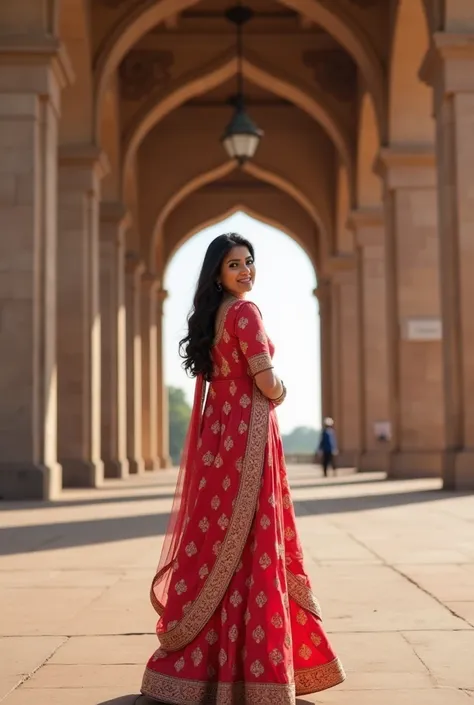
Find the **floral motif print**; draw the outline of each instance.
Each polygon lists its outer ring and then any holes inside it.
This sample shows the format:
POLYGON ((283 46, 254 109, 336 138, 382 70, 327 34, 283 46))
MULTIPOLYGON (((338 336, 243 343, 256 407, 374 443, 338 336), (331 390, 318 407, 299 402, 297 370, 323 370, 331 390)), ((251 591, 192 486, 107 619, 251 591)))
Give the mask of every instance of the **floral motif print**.
POLYGON ((260 314, 254 304, 240 301, 230 304, 216 326, 213 378, 204 407, 198 452, 195 457, 196 491, 188 510, 189 519, 175 560, 167 599, 157 626, 157 632, 161 645, 149 660, 142 684, 142 692, 150 697, 177 705, 234 705, 295 705, 295 696, 319 691, 341 682, 345 676, 322 628, 319 609, 303 566, 302 553, 289 491, 275 412, 255 388, 251 374, 271 362, 273 348, 263 329, 260 314))

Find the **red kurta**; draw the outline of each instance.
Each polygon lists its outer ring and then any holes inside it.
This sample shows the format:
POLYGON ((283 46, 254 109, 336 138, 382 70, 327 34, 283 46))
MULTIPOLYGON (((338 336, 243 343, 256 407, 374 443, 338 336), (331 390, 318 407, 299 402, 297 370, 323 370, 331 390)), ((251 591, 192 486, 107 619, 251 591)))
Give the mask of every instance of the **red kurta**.
POLYGON ((195 462, 196 490, 174 564, 166 606, 153 601, 161 616, 156 629, 162 646, 150 658, 143 679, 142 692, 152 698, 177 705, 294 705, 296 696, 327 689, 344 681, 344 672, 323 631, 318 603, 312 594, 305 570, 288 484, 280 434, 274 408, 253 383, 253 375, 271 366, 273 347, 264 330, 260 314, 255 304, 232 298, 220 310, 213 353, 214 371, 206 400, 195 462))

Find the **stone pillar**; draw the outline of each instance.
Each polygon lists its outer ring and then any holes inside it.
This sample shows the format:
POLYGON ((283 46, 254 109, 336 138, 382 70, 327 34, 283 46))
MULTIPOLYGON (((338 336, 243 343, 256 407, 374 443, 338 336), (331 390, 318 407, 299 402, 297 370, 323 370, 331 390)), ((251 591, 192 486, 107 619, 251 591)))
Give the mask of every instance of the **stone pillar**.
POLYGON ((158 367, 157 342, 158 338, 157 319, 158 304, 157 295, 160 283, 159 279, 153 274, 146 272, 141 278, 141 332, 142 354, 142 450, 146 470, 154 470, 159 468, 158 448, 157 444, 158 436, 158 367))
POLYGON ((358 469, 362 471, 387 471, 389 467, 390 449, 390 437, 383 440, 377 433, 382 427, 381 422, 386 428, 390 421, 388 382, 386 283, 385 240, 384 214, 382 209, 360 209, 351 213, 348 225, 354 232, 357 251, 359 282, 360 370, 360 390, 361 452, 358 469))
POLYGON ((0 37, 0 233, 0 260, 1 278, 0 301, 0 367, 2 371, 0 390, 0 497, 10 499, 57 498, 61 489, 61 468, 57 461, 57 367, 56 344, 57 218, 57 144, 61 89, 74 78, 67 59, 55 38, 33 34, 22 46, 22 37, 17 37, 14 48, 8 35, 9 21, 15 19, 8 7, 0 7, 0 23, 5 34, 0 37))
POLYGON ((129 468, 127 456, 126 417, 127 412, 126 393, 126 326, 124 278, 125 274, 125 240, 128 215, 120 203, 102 203, 100 211, 100 261, 101 349, 101 447, 105 478, 124 478, 128 476, 129 468))
POLYGON ((126 387, 127 409, 126 427, 127 433, 127 454, 130 474, 141 474, 145 470, 142 449, 142 352, 141 329, 141 277, 145 267, 134 253, 128 252, 126 256, 125 267, 126 334, 126 356, 127 372, 126 387))
POLYGON ((163 306, 168 294, 162 289, 157 292, 157 402, 158 410, 157 443, 159 463, 161 468, 167 468, 171 467, 172 463, 169 451, 169 424, 168 391, 165 381, 163 353, 164 346, 163 333, 163 306))
POLYGON ((352 467, 358 465, 361 445, 360 423, 360 391, 359 387, 360 369, 358 308, 359 308, 357 271, 355 258, 350 256, 341 256, 331 259, 332 321, 333 381, 333 398, 335 429, 337 434, 340 454, 338 461, 339 466, 352 467))
POLYGON ((331 306, 331 285, 329 280, 325 279, 320 279, 316 288, 313 293, 318 299, 319 311, 320 337, 321 382, 321 406, 322 418, 329 416, 334 417, 332 393, 333 362, 332 345, 331 306))
POLYGON ((392 424, 392 444, 389 473, 391 477, 430 476, 441 475, 445 440, 443 410, 444 406, 441 349, 438 236, 438 224, 436 194, 436 174, 434 153, 429 150, 405 150, 388 148, 381 151, 378 169, 384 180, 386 231, 388 354, 390 412, 392 424))
POLYGON ((99 289, 99 215, 100 181, 106 171, 103 155, 96 147, 91 145, 60 149, 59 211, 58 274, 58 453, 63 469, 63 486, 97 487, 103 482, 103 466, 101 458, 101 335, 99 289))
POLYGON ((443 365, 445 384, 445 400, 446 448, 443 469, 444 486, 448 489, 474 489, 474 404, 472 392, 474 388, 474 317, 473 313, 474 291, 474 99, 474 34, 468 32, 461 34, 435 33, 431 78, 434 89, 434 99, 437 128, 438 208, 440 223, 441 286, 443 325, 443 365))

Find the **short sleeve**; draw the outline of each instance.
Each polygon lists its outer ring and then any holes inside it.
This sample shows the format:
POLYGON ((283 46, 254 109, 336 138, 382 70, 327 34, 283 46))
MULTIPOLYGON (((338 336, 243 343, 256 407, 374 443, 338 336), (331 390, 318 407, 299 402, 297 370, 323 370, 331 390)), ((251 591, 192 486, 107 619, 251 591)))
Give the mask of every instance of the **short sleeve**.
POLYGON ((257 374, 273 367, 267 336, 265 332, 261 315, 257 306, 250 302, 245 302, 237 312, 235 323, 235 333, 239 341, 240 348, 248 363, 251 375, 254 376, 257 374))

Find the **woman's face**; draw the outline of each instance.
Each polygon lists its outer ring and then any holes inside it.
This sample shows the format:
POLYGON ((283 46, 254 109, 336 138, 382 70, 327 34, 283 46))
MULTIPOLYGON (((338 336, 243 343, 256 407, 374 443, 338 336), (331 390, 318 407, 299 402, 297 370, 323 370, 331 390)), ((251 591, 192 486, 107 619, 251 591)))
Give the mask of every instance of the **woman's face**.
POLYGON ((244 246, 234 246, 227 254, 224 259, 222 264, 219 282, 226 291, 239 298, 243 298, 253 287, 255 276, 255 268, 254 261, 248 248, 244 246))

